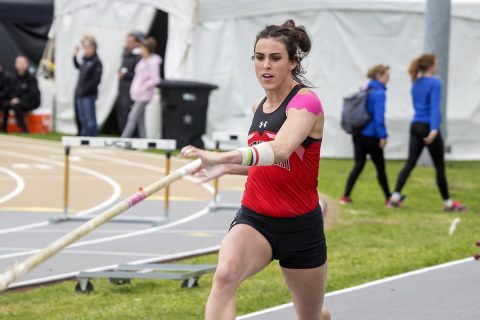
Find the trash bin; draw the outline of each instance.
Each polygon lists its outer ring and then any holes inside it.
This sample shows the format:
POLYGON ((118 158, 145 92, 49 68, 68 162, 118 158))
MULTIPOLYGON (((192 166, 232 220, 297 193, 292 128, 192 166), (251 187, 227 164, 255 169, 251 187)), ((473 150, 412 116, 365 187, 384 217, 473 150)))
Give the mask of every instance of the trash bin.
POLYGON ((200 148, 205 147, 201 137, 206 132, 206 124, 208 103, 210 91, 219 87, 211 84, 189 81, 165 80, 158 84, 161 92, 162 118, 162 139, 173 139, 177 140, 177 147, 180 148, 190 144, 200 148))

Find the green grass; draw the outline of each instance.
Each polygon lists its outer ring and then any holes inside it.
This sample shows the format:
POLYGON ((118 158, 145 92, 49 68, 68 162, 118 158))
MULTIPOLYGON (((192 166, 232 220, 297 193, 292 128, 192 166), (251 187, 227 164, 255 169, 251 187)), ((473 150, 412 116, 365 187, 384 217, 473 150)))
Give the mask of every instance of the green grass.
MULTIPOLYGON (((340 207, 340 213, 332 228, 326 231, 329 251, 329 272, 327 290, 332 291, 420 268, 467 257, 477 251, 474 242, 480 238, 480 198, 477 193, 480 188, 480 162, 447 162, 447 173, 452 197, 466 203, 470 209, 465 213, 446 213, 442 211, 443 206, 435 181, 434 169, 429 167, 416 167, 403 192, 407 195, 404 207, 399 209, 387 209, 371 163, 367 165, 356 185, 353 193, 354 205, 340 207), (449 224, 457 215, 462 219, 453 236, 448 235, 449 224)), ((73 289, 75 283, 71 281, 26 291, 8 293, 0 296, 0 319, 170 319, 201 319, 213 276, 206 275, 201 278, 199 288, 181 290, 179 282, 167 281, 134 280, 131 285, 115 286, 104 280, 94 279, 95 293, 88 295, 76 294, 73 289)), ((277 263, 273 262, 268 268, 245 282, 238 291, 238 314, 243 314, 287 302, 290 298, 277 263)), ((319 191, 335 199, 341 195, 352 161, 323 159, 320 166, 319 191)), ((394 183, 403 161, 388 161, 387 166, 390 185, 394 183)), ((187 261, 194 263, 216 263, 217 255, 211 255, 187 261)))
POLYGON ((7 133, 9 134, 0 133, 0 135, 6 135, 4 136, 10 135, 19 137, 32 138, 45 140, 54 141, 61 141, 61 137, 66 134, 64 134, 56 132, 49 132, 51 133, 38 134, 34 134, 30 133, 26 134, 22 133, 7 133))

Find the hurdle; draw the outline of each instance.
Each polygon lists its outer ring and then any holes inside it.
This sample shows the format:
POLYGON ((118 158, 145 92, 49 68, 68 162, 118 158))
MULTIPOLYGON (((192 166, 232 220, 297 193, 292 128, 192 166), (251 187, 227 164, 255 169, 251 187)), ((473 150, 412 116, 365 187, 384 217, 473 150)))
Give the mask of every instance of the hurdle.
MULTIPOLYGON (((170 174, 172 151, 176 150, 176 140, 168 139, 146 139, 106 137, 78 137, 62 136, 62 144, 64 147, 64 164, 63 207, 63 215, 50 218, 50 223, 56 223, 70 221, 88 221, 96 215, 76 215, 68 213, 69 201, 70 169, 70 154, 73 147, 110 148, 114 148, 136 150, 141 150, 154 149, 166 151, 165 175, 170 174)), ((165 216, 161 218, 143 217, 117 217, 111 220, 113 222, 138 223, 143 223, 157 225, 164 223, 168 221, 170 187, 168 185, 164 191, 164 208, 165 216)))
MULTIPOLYGON (((219 189, 219 178, 215 178, 213 182, 214 184, 214 192, 212 201, 209 206, 209 211, 211 212, 222 209, 237 209, 241 206, 236 203, 226 203, 220 202, 219 189)), ((238 141, 242 133, 234 132, 224 132, 216 131, 212 133, 212 138, 215 143, 215 150, 220 152, 220 143, 227 142, 238 141)))

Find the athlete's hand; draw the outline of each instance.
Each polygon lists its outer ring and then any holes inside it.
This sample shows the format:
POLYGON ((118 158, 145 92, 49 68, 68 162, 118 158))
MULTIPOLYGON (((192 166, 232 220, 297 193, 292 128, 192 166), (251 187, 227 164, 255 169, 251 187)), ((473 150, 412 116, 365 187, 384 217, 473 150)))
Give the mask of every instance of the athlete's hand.
POLYGON ((380 139, 379 143, 379 147, 382 149, 384 149, 386 147, 387 143, 387 139, 380 139))
POLYGON ((220 154, 217 152, 212 152, 197 148, 190 145, 183 148, 180 153, 180 157, 187 158, 200 158, 202 163, 198 171, 194 172, 194 176, 198 177, 202 182, 206 182, 229 172, 229 165, 219 163, 220 158, 220 154))
POLYGON ((431 130, 428 135, 428 136, 423 139, 426 145, 428 145, 432 143, 434 141, 438 134, 438 131, 436 130, 431 130))

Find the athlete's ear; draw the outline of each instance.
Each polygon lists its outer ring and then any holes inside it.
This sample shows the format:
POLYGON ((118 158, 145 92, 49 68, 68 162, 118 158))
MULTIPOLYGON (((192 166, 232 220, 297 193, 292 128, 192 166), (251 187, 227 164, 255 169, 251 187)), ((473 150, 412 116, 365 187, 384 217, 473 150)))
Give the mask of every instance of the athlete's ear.
POLYGON ((290 69, 292 71, 296 68, 297 64, 297 61, 295 60, 291 60, 290 69))

